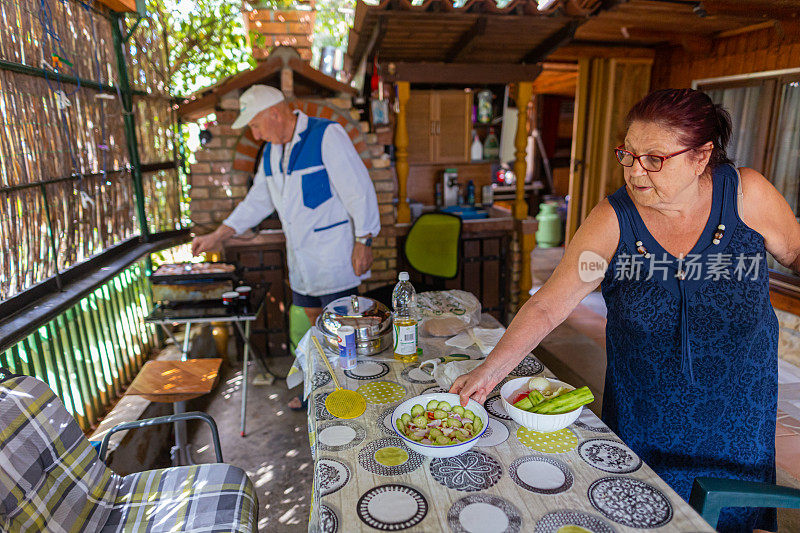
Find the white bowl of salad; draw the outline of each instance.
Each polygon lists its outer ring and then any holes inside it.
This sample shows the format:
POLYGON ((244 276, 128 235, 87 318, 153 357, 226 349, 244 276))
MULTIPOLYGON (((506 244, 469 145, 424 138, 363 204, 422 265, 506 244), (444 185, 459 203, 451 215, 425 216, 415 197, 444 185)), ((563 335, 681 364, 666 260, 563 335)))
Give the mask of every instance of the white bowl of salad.
POLYGON ((509 416, 515 421, 526 428, 540 432, 554 432, 565 428, 574 422, 581 414, 583 406, 594 401, 594 397, 587 387, 577 389, 566 383, 552 378, 538 377, 530 378, 524 377, 511 380, 505 383, 500 391, 502 402, 509 416))
POLYGON ((458 394, 447 393, 432 393, 418 396, 405 401, 396 407, 392 415, 392 427, 409 448, 425 456, 437 458, 453 457, 471 449, 485 431, 488 423, 488 414, 480 404, 470 399, 466 407, 461 407, 458 394))

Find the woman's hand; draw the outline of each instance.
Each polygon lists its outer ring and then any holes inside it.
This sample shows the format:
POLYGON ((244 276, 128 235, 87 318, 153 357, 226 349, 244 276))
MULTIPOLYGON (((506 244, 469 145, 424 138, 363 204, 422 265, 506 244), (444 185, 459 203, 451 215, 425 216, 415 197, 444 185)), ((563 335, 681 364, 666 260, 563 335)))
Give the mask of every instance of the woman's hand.
POLYGON ((493 389, 505 376, 494 367, 488 359, 485 362, 477 367, 472 371, 466 374, 459 376, 451 387, 449 393, 460 394, 460 402, 462 406, 466 406, 470 397, 480 404, 484 403, 488 395, 493 389))
POLYGON ((570 242, 561 261, 549 279, 522 307, 517 313, 503 336, 484 362, 470 373, 459 377, 450 389, 451 393, 459 394, 462 407, 472 398, 482 404, 495 386, 529 353, 537 346, 542 339, 564 320, 580 301, 590 293, 599 284, 602 277, 593 276, 585 280, 581 273, 584 252, 592 252, 590 258, 594 261, 598 258, 608 263, 614 255, 620 236, 616 215, 609 201, 605 199, 591 211, 570 242))

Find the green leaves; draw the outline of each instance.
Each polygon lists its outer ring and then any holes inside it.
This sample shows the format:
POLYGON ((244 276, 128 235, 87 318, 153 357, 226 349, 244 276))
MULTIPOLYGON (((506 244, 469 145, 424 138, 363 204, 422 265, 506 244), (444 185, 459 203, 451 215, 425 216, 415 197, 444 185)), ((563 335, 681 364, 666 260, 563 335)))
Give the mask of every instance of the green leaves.
POLYGON ((168 0, 148 0, 148 10, 158 20, 165 33, 168 46, 168 75, 173 95, 187 95, 235 73, 255 66, 248 45, 241 12, 241 3, 230 0, 182 0, 178 3, 168 0))
MULTIPOLYGON (((265 38, 252 31, 247 35, 244 24, 241 1, 227 0, 147 0, 149 12, 163 30, 168 44, 168 59, 164 76, 169 82, 172 94, 178 96, 190 94, 200 89, 216 83, 233 74, 256 66, 249 43, 263 46, 265 38)), ((355 0, 317 0, 314 45, 316 58, 322 46, 334 46, 345 49, 349 30, 353 21, 355 0)), ((282 10, 291 8, 294 3, 289 0, 261 0, 259 6, 282 10)), ((160 64, 161 60, 150 62, 160 64)))

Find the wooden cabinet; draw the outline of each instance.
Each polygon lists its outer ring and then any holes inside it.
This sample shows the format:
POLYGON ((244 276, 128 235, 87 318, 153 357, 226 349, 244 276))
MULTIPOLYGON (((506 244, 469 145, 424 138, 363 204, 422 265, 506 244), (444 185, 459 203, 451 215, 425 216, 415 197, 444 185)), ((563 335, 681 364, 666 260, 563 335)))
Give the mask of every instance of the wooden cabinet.
POLYGON ((411 90, 407 108, 407 115, 409 138, 408 159, 410 163, 460 163, 469 161, 470 149, 472 93, 461 90, 445 91, 421 90, 411 90))

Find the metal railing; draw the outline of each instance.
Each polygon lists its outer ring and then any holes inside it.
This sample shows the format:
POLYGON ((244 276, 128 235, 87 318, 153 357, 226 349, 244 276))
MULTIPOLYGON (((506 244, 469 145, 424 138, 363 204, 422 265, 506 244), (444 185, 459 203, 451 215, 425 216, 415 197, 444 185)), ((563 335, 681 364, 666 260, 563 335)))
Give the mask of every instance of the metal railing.
POLYGON ((134 377, 158 342, 153 327, 145 324, 143 319, 151 307, 151 295, 144 259, 123 269, 113 278, 81 299, 69 308, 0 354, 0 365, 16 373, 34 376, 48 384, 85 431, 91 428, 109 409, 134 377))

